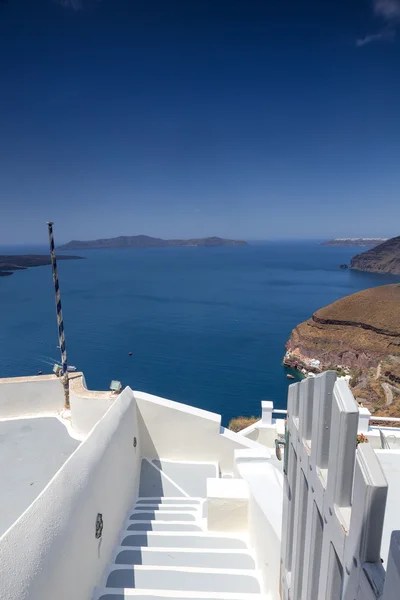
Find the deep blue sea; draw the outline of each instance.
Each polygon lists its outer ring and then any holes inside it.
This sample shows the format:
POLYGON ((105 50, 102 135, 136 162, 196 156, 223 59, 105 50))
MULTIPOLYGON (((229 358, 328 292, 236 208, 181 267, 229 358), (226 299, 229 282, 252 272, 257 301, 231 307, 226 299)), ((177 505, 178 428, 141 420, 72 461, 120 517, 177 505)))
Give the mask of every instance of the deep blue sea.
MULTIPOLYGON (((318 241, 256 243, 247 247, 94 250, 74 253, 87 258, 80 261, 58 261, 69 363, 84 371, 89 388, 106 390, 114 377, 133 388, 187 403, 222 414, 225 425, 232 416, 260 414, 260 400, 273 400, 276 407, 285 408, 288 381, 281 363, 286 342, 293 328, 319 308, 343 296, 368 287, 398 282, 400 278, 341 270, 338 266, 363 249, 320 246, 318 241)), ((48 373, 59 356, 51 266, 22 271, 0 279, 0 377, 36 374, 39 369, 48 373)), ((0 248, 0 253, 48 253, 48 246, 37 247, 0 248)))

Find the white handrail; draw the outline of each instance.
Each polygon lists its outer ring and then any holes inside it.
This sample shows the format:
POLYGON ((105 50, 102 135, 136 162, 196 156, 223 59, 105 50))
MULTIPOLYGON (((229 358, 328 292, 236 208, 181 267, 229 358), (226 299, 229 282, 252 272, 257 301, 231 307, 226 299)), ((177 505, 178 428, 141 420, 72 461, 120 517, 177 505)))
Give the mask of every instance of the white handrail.
POLYGON ((383 421, 392 422, 400 422, 400 418, 390 417, 383 417, 375 416, 377 417, 371 416, 369 420, 370 422, 373 421, 378 421, 385 422, 383 421))
MULTIPOLYGON (((373 416, 371 415, 370 419, 369 417, 369 422, 374 421, 400 423, 400 418, 394 417, 373 416)), ((277 409, 273 408, 272 413, 277 414, 287 415, 287 410, 285 409, 277 409)), ((257 425, 257 423, 254 424, 257 425)))
MULTIPOLYGON (((399 422, 400 424, 400 418, 394 417, 389 417, 375 416, 375 417, 371 415, 369 421, 375 421, 386 422, 384 421, 391 422, 399 422)), ((279 414, 287 414, 287 410, 283 409, 273 409, 272 413, 279 414)))

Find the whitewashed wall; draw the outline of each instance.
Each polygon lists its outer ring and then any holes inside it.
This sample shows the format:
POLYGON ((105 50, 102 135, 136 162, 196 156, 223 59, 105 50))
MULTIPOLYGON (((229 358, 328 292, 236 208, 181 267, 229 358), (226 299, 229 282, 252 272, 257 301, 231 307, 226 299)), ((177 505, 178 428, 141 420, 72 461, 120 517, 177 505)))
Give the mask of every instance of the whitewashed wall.
POLYGON ((278 471, 270 461, 256 451, 240 450, 235 452, 236 474, 247 482, 249 490, 249 532, 250 544, 254 550, 257 568, 260 572, 263 583, 263 590, 266 600, 280 600, 279 590, 280 580, 280 561, 283 479, 282 472, 278 471))
POLYGON ((118 398, 108 412, 98 423, 90 435, 71 456, 35 501, 0 540, 0 579, 2 583, 2 598, 10 600, 91 600, 93 587, 99 581, 117 540, 121 526, 136 496, 139 476, 140 444, 134 397, 128 387, 118 398), (105 523, 101 540, 95 538, 96 515, 101 512, 105 523), (135 436, 139 440, 135 449, 133 441, 135 436))
MULTIPOLYGON (((64 392, 61 380, 53 375, 0 379, 0 419, 21 417, 38 416, 51 413, 56 414, 64 410, 64 392)), ((80 436, 86 436, 94 426, 104 415, 113 403, 117 396, 108 391, 92 391, 87 389, 85 378, 82 373, 72 373, 70 377, 70 391, 71 421, 73 430, 80 436)))
POLYGON ((70 381, 70 396, 71 418, 72 427, 75 432, 82 436, 87 435, 98 421, 102 418, 118 396, 107 391, 101 392, 88 390, 85 379, 83 374, 74 374, 70 381))
POLYGON ((64 393, 61 381, 54 375, 43 375, 45 376, 25 377, 5 379, 0 379, 0 418, 12 418, 22 416, 32 416, 44 413, 52 413, 59 412, 64 407, 64 393))
POLYGON ((142 455, 151 458, 161 458, 173 460, 204 461, 218 463, 222 473, 232 473, 234 466, 234 453, 235 449, 259 448, 259 444, 221 427, 221 416, 204 410, 141 392, 134 392, 137 403, 142 445, 142 455))

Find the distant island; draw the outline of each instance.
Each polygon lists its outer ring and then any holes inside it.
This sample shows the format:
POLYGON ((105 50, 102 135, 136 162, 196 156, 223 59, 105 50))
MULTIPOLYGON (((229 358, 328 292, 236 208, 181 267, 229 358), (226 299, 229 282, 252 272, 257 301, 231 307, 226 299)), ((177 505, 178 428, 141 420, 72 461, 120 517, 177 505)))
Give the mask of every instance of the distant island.
MULTIPOLYGON (((51 264, 50 256, 46 255, 0 255, 0 276, 7 276, 12 275, 14 271, 26 269, 32 267, 42 266, 51 264)), ((59 260, 69 260, 82 259, 82 257, 68 255, 58 257, 59 260)))
POLYGON ((393 284, 364 290, 343 298, 324 308, 317 310, 308 321, 301 323, 294 329, 286 346, 287 351, 284 360, 286 366, 316 373, 328 369, 336 369, 340 375, 350 375, 350 385, 356 398, 373 413, 383 416, 399 416, 400 412, 400 284, 393 284))
POLYGON ((381 244, 367 251, 353 257, 350 264, 350 268, 355 270, 378 273, 385 274, 391 274, 400 275, 400 236, 398 236, 388 240, 381 244))
POLYGON ((142 235, 134 236, 122 236, 114 238, 110 238, 84 241, 73 240, 66 244, 59 247, 58 250, 73 250, 115 248, 139 248, 162 247, 204 247, 227 246, 244 246, 249 244, 244 241, 225 239, 218 237, 211 237, 195 239, 173 239, 169 240, 142 235))
POLYGON ((321 245, 326 246, 375 246, 384 242, 389 238, 336 238, 321 243, 321 245))

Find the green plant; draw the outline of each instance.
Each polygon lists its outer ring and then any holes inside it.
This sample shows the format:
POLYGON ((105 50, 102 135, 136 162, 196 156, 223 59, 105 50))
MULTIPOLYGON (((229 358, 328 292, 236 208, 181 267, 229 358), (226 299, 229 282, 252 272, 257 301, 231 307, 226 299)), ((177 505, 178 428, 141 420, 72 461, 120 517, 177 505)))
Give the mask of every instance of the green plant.
POLYGON ((359 381, 360 378, 362 374, 362 370, 358 368, 351 371, 350 387, 355 387, 359 381))
POLYGON ((343 377, 347 375, 347 372, 342 368, 336 368, 336 371, 339 377, 343 377))
POLYGON ((261 419, 253 416, 249 417, 239 416, 240 417, 232 418, 230 421, 228 427, 231 431, 238 432, 255 423, 261 419))

